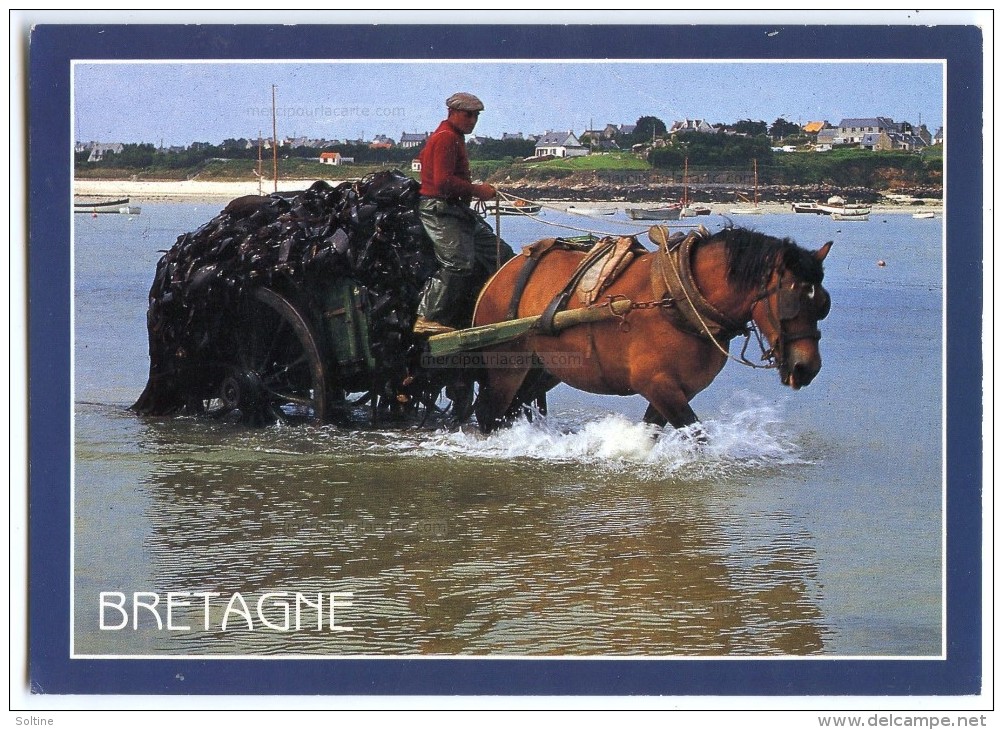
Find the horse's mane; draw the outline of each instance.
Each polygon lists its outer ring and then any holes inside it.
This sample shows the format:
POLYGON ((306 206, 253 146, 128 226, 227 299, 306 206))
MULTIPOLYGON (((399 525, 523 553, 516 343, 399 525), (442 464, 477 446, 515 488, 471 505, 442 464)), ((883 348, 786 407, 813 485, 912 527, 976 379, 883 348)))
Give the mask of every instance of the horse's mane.
POLYGON ((772 269, 780 263, 802 280, 811 284, 821 284, 823 277, 823 266, 813 253, 799 246, 788 238, 779 239, 750 229, 738 227, 728 227, 713 235, 710 240, 723 242, 726 252, 728 281, 737 287, 751 289, 761 285, 772 269))

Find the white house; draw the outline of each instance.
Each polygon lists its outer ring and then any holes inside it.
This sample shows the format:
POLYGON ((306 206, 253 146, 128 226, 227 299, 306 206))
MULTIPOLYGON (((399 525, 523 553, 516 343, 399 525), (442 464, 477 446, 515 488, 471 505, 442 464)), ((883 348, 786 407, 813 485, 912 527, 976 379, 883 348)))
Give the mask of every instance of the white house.
POLYGON ((319 160, 321 164, 325 164, 338 165, 354 163, 354 158, 342 156, 340 152, 321 152, 319 160))
POLYGON ((589 151, 570 130, 566 132, 548 132, 539 138, 536 143, 534 152, 535 156, 573 157, 587 155, 589 151))
POLYGON ((428 132, 418 133, 411 133, 403 132, 400 141, 399 146, 403 148, 411 148, 423 146, 430 135, 428 132))
POLYGON ((717 130, 705 120, 701 119, 686 119, 674 122, 668 132, 672 134, 689 132, 712 133, 716 133, 717 130))

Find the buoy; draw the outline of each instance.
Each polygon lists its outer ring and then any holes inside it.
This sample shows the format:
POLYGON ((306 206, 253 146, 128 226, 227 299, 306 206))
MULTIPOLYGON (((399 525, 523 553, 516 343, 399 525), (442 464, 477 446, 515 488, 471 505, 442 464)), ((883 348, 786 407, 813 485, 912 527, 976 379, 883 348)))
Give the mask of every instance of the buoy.
POLYGON ((886 264, 887 263, 883 260, 878 260, 877 265, 880 267, 884 267, 886 264))

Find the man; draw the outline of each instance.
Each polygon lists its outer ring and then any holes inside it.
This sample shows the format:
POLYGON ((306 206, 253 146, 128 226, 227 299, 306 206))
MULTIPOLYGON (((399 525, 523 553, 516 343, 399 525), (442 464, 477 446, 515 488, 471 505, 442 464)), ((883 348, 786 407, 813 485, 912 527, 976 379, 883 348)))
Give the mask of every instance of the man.
POLYGON ((447 99, 448 116, 429 138, 419 157, 421 165, 421 180, 419 212, 424 228, 432 241, 440 268, 426 283, 418 309, 414 332, 423 335, 439 334, 469 325, 477 293, 495 269, 499 257, 502 264, 515 254, 504 241, 499 242, 493 229, 469 207, 472 199, 489 200, 496 196, 496 189, 488 184, 472 184, 464 137, 473 131, 484 105, 475 95, 458 92, 447 99))

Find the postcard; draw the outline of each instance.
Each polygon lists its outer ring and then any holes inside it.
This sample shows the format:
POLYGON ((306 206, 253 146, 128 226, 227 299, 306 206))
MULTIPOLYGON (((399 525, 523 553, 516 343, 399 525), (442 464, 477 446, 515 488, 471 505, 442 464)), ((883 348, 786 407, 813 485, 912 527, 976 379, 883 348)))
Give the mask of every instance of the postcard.
POLYGON ((681 697, 975 696, 982 686, 982 458, 983 34, 975 24, 674 24, 670 15, 657 24, 493 24, 37 25, 30 30, 28 80, 29 555, 27 673, 33 695, 348 695, 681 697))

